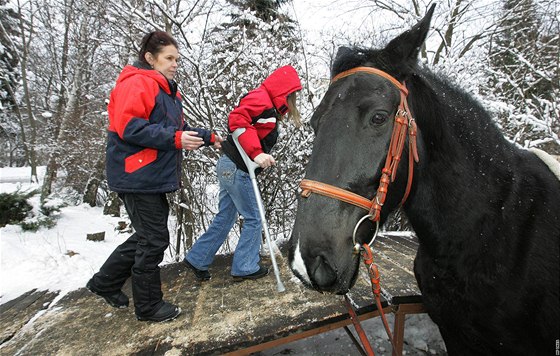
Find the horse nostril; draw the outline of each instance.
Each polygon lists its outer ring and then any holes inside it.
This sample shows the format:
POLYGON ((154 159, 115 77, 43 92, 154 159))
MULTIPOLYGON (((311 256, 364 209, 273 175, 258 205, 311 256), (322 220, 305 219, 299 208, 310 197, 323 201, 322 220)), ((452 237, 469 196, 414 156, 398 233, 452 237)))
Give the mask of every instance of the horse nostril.
POLYGON ((337 276, 336 272, 330 266, 322 256, 317 256, 313 261, 310 269, 311 271, 311 278, 316 285, 318 287, 323 290, 326 290, 336 282, 337 276))

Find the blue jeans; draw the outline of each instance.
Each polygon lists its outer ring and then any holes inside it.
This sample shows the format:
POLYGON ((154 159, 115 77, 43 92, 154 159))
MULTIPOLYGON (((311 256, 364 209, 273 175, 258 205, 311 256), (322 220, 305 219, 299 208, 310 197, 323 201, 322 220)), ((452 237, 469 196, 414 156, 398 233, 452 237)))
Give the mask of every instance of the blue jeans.
POLYGON ((237 168, 236 164, 229 159, 225 154, 219 158, 217 165, 217 174, 220 188, 219 195, 219 210, 208 229, 195 243, 185 258, 194 267, 201 270, 208 270, 217 252, 227 237, 229 232, 235 223, 239 213, 245 219, 239 240, 234 253, 231 271, 231 276, 243 276, 257 272, 260 268, 259 264, 260 258, 259 254, 262 236, 262 225, 255 194, 252 185, 249 174, 237 168))

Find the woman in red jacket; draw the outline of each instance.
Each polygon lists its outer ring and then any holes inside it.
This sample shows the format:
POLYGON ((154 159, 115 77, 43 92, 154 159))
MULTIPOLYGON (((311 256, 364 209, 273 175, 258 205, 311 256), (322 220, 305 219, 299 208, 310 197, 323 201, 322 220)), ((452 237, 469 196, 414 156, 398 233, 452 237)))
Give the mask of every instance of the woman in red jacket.
POLYGON ((193 150, 203 145, 220 147, 221 140, 208 130, 188 127, 183 120, 181 97, 173 80, 177 70, 178 48, 177 42, 165 32, 155 31, 144 36, 137 62, 123 69, 111 94, 108 108, 109 120, 106 165, 108 185, 123 201, 135 232, 129 239, 115 249, 101 268, 86 285, 89 290, 102 297, 111 305, 118 308, 128 307, 128 297, 120 290, 128 278, 132 276, 132 290, 137 320, 162 321, 173 319, 179 315, 180 308, 163 300, 162 296, 159 265, 169 244, 169 235, 167 224, 169 209, 166 194, 180 188, 182 149, 193 150))
MULTIPOLYGON (((228 135, 227 139, 222 144, 224 153, 217 162, 217 173, 220 186, 219 199, 219 211, 206 232, 198 239, 184 259, 185 264, 194 271, 196 277, 201 280, 210 280, 208 268, 218 250, 227 237, 239 214, 245 218, 240 237, 233 258, 231 273, 235 281, 246 279, 255 279, 263 277, 268 273, 268 268, 260 265, 259 253, 261 241, 262 227, 256 199, 246 165, 235 145, 232 136, 228 135)), ((260 86, 243 97, 237 107, 230 113, 228 121, 229 131, 233 132, 239 128, 245 128, 245 132, 239 136, 239 142, 248 156, 264 169, 275 164, 274 157, 269 154, 278 137, 278 122, 286 114, 297 126, 301 126, 299 113, 296 106, 296 92, 302 89, 296 70, 290 66, 284 66, 273 72, 260 86)))

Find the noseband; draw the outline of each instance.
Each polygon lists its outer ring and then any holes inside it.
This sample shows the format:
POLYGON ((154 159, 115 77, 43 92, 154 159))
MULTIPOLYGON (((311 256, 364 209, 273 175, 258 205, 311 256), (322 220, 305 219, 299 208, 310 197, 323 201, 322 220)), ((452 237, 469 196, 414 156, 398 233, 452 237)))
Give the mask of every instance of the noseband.
POLYGON ((300 185, 302 189, 302 197, 307 198, 313 193, 339 200, 354 205, 363 209, 368 210, 368 214, 358 221, 354 229, 353 236, 353 242, 356 246, 356 233, 359 226, 367 217, 372 221, 377 223, 376 231, 369 245, 373 243, 378 231, 381 210, 386 198, 389 184, 394 181, 403 150, 407 134, 409 138, 409 168, 407 184, 401 205, 406 201, 410 192, 413 178, 413 163, 419 161, 416 142, 417 128, 415 120, 410 113, 407 100, 408 91, 404 83, 401 83, 385 72, 371 67, 357 67, 337 74, 331 81, 331 85, 339 79, 358 73, 368 73, 380 76, 390 81, 400 92, 400 102, 395 117, 395 121, 388 152, 379 185, 374 198, 371 200, 347 190, 313 180, 303 179, 300 185))

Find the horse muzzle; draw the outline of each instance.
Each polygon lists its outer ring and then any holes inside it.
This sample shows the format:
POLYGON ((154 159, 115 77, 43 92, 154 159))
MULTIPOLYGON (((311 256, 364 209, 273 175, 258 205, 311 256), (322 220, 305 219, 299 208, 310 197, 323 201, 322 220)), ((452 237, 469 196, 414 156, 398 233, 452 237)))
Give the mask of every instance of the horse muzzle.
POLYGON ((308 287, 323 293, 344 294, 348 292, 355 280, 355 273, 350 272, 349 276, 345 276, 349 269, 343 269, 346 273, 343 272, 337 267, 341 262, 338 255, 331 255, 321 252, 314 254, 307 251, 301 252, 299 243, 290 255, 290 266, 294 274, 308 287))
POLYGON ((313 287, 319 291, 324 292, 333 292, 333 287, 336 287, 338 277, 336 269, 332 266, 325 257, 321 256, 317 256, 311 260, 308 269, 309 274, 313 287))

